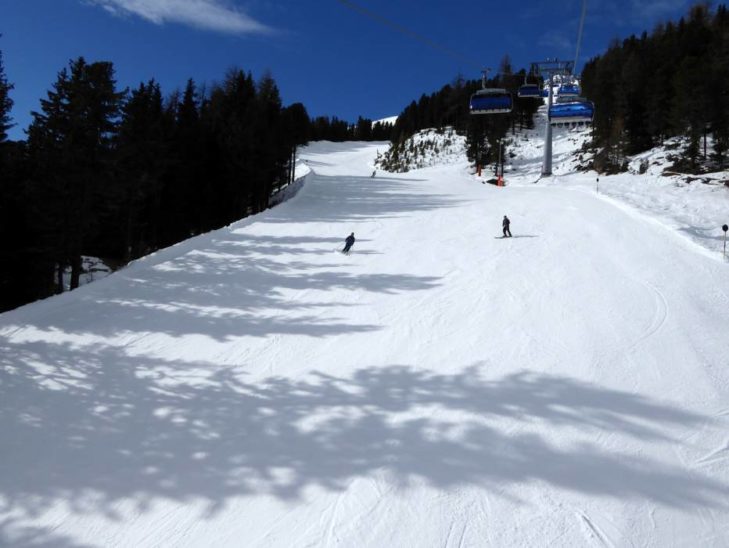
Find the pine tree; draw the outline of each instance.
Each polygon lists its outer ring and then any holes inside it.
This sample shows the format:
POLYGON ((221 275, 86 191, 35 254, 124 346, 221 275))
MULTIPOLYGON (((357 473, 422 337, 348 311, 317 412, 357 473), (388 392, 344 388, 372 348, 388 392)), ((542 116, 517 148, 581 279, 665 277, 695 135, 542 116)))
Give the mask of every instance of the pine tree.
POLYGON ((213 87, 209 104, 206 110, 203 122, 210 139, 209 148, 213 153, 217 167, 209 165, 208 172, 213 171, 216 191, 212 201, 208 202, 210 228, 226 224, 249 214, 252 207, 249 186, 257 166, 253 152, 256 130, 253 125, 256 107, 255 101, 256 95, 255 84, 250 73, 246 74, 242 70, 232 69, 227 75, 222 85, 213 87))
POLYGON ((158 231, 159 245, 164 247, 188 238, 198 233, 197 202, 195 187, 202 174, 200 159, 201 132, 198 91, 194 79, 189 79, 182 94, 173 93, 168 100, 163 118, 170 122, 169 159, 170 165, 164 176, 161 193, 161 208, 159 212, 159 224, 158 231))
POLYGON ((10 112, 13 106, 13 102, 10 96, 10 91, 14 89, 13 85, 8 82, 4 70, 3 57, 1 49, 0 52, 0 144, 6 141, 8 137, 7 131, 13 127, 12 121, 10 116, 10 112))
POLYGON ((727 153, 729 149, 729 11, 726 6, 722 5, 717 8, 713 24, 713 42, 711 51, 712 65, 710 85, 710 99, 711 111, 710 118, 714 141, 712 158, 717 164, 719 169, 725 169, 727 153))
POLYGON ((361 115, 358 119, 355 130, 355 140, 364 141, 368 141, 372 139, 372 121, 364 118, 361 115))
POLYGON ((3 236, 3 245, 0 251, 0 312, 21 304, 27 295, 28 281, 32 277, 25 266, 27 262, 25 252, 30 234, 26 214, 27 202, 25 198, 22 182, 23 154, 24 150, 22 144, 8 142, 7 132, 12 126, 10 113, 13 103, 9 92, 14 88, 7 80, 4 70, 2 51, 0 51, 0 232, 3 236))
POLYGON ((75 289, 79 284, 84 250, 104 208, 111 205, 107 199, 112 177, 112 146, 116 134, 120 107, 124 94, 116 91, 113 66, 107 62, 88 64, 82 57, 69 64, 69 70, 63 69, 47 98, 41 101, 41 112, 33 112, 33 121, 29 130, 29 145, 36 164, 35 177, 38 202, 45 209, 46 231, 46 243, 52 250, 58 269, 58 290, 63 291, 61 272, 67 264, 71 267, 70 288, 75 289))
POLYGON ((253 191, 255 212, 262 211, 268 207, 272 191, 281 181, 285 180, 286 166, 289 154, 287 144, 282 132, 281 100, 279 90, 270 74, 265 74, 258 83, 256 100, 257 106, 257 114, 255 124, 257 136, 254 142, 254 154, 260 163, 253 191))
POLYGON ((310 130, 310 122, 308 114, 303 104, 299 103, 295 103, 283 109, 282 116, 282 129, 287 139, 288 146, 290 150, 290 157, 288 163, 288 170, 287 183, 292 183, 295 179, 295 166, 298 146, 306 144, 308 142, 310 130))
POLYGON ((112 224, 123 229, 119 240, 121 247, 121 256, 124 263, 143 255, 157 246, 156 235, 157 211, 161 196, 163 177, 169 166, 169 153, 168 136, 165 130, 164 109, 160 86, 152 80, 132 91, 122 110, 122 118, 116 145, 117 169, 120 208, 118 217, 112 224))

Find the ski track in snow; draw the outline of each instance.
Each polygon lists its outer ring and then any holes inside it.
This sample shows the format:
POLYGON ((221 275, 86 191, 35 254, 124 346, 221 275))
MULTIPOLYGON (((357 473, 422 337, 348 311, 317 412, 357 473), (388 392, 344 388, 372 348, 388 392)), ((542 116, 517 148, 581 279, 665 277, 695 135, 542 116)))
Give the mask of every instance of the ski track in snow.
POLYGON ((590 518, 582 512, 578 512, 576 516, 582 521, 583 531, 587 544, 595 546, 607 547, 612 548, 614 545, 600 528, 596 526, 590 518))
POLYGON ((291 199, 264 213, 152 255, 92 285, 0 316, 0 470, 0 545, 23 546, 448 546, 729 546, 729 341, 729 276, 712 239, 676 229, 673 219, 695 217, 703 189, 691 190, 690 215, 674 207, 655 212, 648 206, 655 188, 630 189, 629 175, 604 180, 606 197, 589 192, 592 175, 575 171, 572 156, 584 133, 555 131, 555 176, 536 183, 540 164, 538 133, 519 143, 506 189, 483 185, 462 162, 370 178, 379 143, 313 143, 302 152, 303 185, 291 199), (504 213, 512 219, 513 239, 495 239, 504 213), (339 254, 345 236, 354 230, 357 239, 351 255, 339 254))
POLYGON ((725 442, 719 447, 709 452, 697 460, 696 463, 698 465, 710 465, 718 462, 723 461, 729 458, 729 438, 727 438, 725 442))

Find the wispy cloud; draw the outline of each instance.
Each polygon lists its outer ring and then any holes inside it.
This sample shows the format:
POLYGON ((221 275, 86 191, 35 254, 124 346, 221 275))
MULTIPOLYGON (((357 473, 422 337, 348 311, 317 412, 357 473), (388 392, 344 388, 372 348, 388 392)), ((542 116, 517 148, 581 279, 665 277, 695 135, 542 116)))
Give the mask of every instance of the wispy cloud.
POLYGON ((574 40, 567 37, 564 33, 557 31, 548 31, 538 39, 538 45, 539 45, 555 53, 563 53, 567 51, 571 51, 575 47, 574 40))
POLYGON ((156 24, 175 23, 187 25, 207 30, 232 34, 269 33, 272 29, 252 18, 226 0, 87 0, 89 3, 100 6, 115 15, 135 15, 156 24))
POLYGON ((687 0, 631 0, 633 9, 640 16, 654 18, 672 14, 685 8, 691 3, 687 0))

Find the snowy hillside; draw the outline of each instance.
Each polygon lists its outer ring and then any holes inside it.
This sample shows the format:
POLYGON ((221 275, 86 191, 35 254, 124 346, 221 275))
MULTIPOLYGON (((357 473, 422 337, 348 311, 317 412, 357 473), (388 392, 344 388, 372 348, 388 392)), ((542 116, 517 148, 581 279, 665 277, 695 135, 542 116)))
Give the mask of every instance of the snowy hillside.
POLYGON ((400 116, 394 115, 396 116, 391 116, 373 121, 373 125, 378 123, 383 124, 389 124, 394 125, 397 121, 399 117, 400 116))
MULTIPOLYGON (((555 139, 556 177, 533 184, 539 172, 539 141, 524 141, 503 188, 480 184, 464 161, 371 178, 376 154, 386 143, 313 143, 302 155, 311 172, 296 196, 269 211, 157 253, 79 290, 0 315, 0 544, 11 546, 281 546, 445 546, 728 546, 729 538, 729 265, 722 261, 715 244, 669 224, 699 207, 663 209, 657 182, 628 193, 630 174, 601 179, 601 195, 594 194, 594 174, 574 172, 570 162, 581 136, 565 131, 555 139), (511 217, 514 239, 499 239, 503 214, 511 217), (338 252, 350 231, 358 238, 350 256, 338 252)), ((675 187, 698 203, 726 197, 675 187)), ((702 211, 699 227, 718 223, 702 211)))
MULTIPOLYGON (((723 251, 724 235, 720 227, 729 221, 729 173, 725 172, 694 176, 676 174, 670 170, 679 142, 673 141, 630 159, 628 173, 598 177, 593 171, 584 171, 592 158, 590 153, 583 151, 585 143, 589 141, 589 129, 553 128, 553 177, 541 179, 544 126, 547 107, 542 107, 537 116, 535 129, 519 131, 515 134, 507 134, 507 149, 505 170, 507 185, 529 185, 536 183, 599 193, 603 199, 614 199, 616 206, 638 211, 673 229, 703 249, 715 254, 723 251)), ((443 130, 422 130, 398 147, 393 147, 378 155, 377 167, 394 173, 442 165, 464 165, 466 161, 466 146, 465 137, 457 135, 450 127, 443 130)), ((487 166, 477 180, 485 182, 493 178, 492 166, 487 166)))
POLYGON ((450 164, 462 164, 465 158, 466 146, 466 138, 458 134, 450 126, 442 129, 430 129, 420 131, 403 142, 389 146, 383 154, 377 156, 376 167, 392 173, 405 173, 415 169, 450 164))
MULTIPOLYGON (((696 250, 707 250, 715 257, 722 252, 724 236, 720 226, 729 223, 729 173, 717 173, 696 177, 671 173, 672 155, 677 143, 671 143, 631 158, 628 173, 599 177, 599 184, 595 173, 578 170, 578 166, 587 164, 590 155, 580 152, 589 135, 589 129, 555 129, 554 131, 554 177, 540 180, 539 185, 556 186, 600 194, 603 199, 612 200, 617 207, 626 207, 627 211, 647 216, 697 245, 696 250)), ((530 185, 540 177, 543 152, 543 125, 545 113, 543 108, 539 114, 536 130, 516 136, 514 151, 516 155, 507 172, 507 183, 518 185, 530 185)))

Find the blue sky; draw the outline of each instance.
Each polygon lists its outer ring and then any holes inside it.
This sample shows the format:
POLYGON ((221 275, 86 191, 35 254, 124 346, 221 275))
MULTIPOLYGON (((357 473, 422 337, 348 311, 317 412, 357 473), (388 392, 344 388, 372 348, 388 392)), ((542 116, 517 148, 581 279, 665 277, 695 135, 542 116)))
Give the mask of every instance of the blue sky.
MULTIPOLYGON (((14 138, 22 138, 33 111, 67 61, 82 55, 90 61, 105 60, 114 62, 120 87, 133 86, 154 76, 168 93, 182 86, 190 76, 200 83, 220 80, 228 68, 236 66, 252 72, 256 78, 268 70, 278 83, 284 103, 303 102, 311 115, 333 115, 353 121, 359 114, 375 119, 399 113, 402 108, 422 93, 435 91, 459 74, 478 79, 480 66, 496 66, 506 52, 517 68, 546 57, 574 58, 581 0, 524 1, 408 0, 350 0, 444 47, 457 55, 434 49, 370 19, 333 0, 0 0, 0 44, 8 78, 14 85, 14 138)), ((657 22, 682 16, 693 2, 682 0, 590 0, 580 62, 603 51, 611 40, 654 28, 657 22)))

